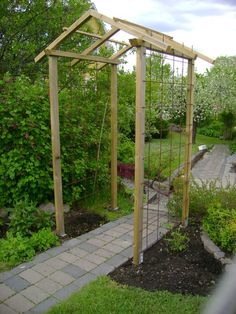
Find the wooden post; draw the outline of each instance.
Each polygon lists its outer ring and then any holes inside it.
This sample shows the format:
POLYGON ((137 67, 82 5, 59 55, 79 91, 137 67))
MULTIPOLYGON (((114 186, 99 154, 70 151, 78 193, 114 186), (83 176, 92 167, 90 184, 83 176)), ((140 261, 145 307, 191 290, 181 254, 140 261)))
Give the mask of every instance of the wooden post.
POLYGON ((188 65, 187 98, 186 124, 186 132, 185 155, 185 159, 184 176, 183 197, 182 226, 188 226, 189 208, 189 200, 190 180, 191 166, 192 144, 192 140, 193 120, 193 116, 194 94, 194 60, 188 60, 188 65))
POLYGON ((54 188, 54 193, 56 216, 56 233, 61 236, 65 235, 64 222, 63 204, 62 189, 61 166, 60 161, 60 146, 59 123, 59 113, 58 92, 57 61, 57 57, 49 56, 49 70, 50 106, 51 123, 52 145, 53 172, 54 188))
POLYGON ((112 65, 111 68, 111 208, 112 210, 116 210, 118 209, 117 204, 117 132, 118 134, 117 125, 117 65, 112 65))
POLYGON ((136 111, 135 134, 135 180, 134 221, 134 253, 133 262, 135 266, 139 265, 142 261, 142 242, 143 220, 143 201, 144 167, 144 159, 145 119, 145 73, 146 69, 145 62, 145 55, 146 49, 142 46, 138 46, 136 54, 136 111))

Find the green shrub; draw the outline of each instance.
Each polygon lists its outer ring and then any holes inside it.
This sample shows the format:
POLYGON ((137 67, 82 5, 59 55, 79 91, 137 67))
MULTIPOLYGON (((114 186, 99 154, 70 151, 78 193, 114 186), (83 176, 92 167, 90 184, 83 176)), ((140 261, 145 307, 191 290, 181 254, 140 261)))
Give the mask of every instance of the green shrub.
POLYGON ((19 201, 11 211, 9 225, 9 229, 14 236, 19 233, 23 236, 29 236, 33 233, 38 231, 43 228, 52 228, 54 224, 54 220, 51 213, 45 212, 37 208, 33 202, 29 202, 27 199, 23 201, 19 201))
MULTIPOLYGON (((236 186, 232 185, 229 185, 225 188, 223 188, 219 181, 215 180, 215 181, 204 182, 198 183, 196 181, 192 181, 190 188, 189 197, 190 201, 189 206, 189 211, 190 217, 201 218, 206 214, 208 208, 212 203, 219 202, 224 208, 231 209, 235 208, 236 200, 236 186)), ((181 187, 182 183, 180 179, 178 179, 173 182, 174 188, 174 195, 169 201, 167 205, 170 211, 174 215, 181 216, 182 211, 183 195, 183 190, 181 187)))
POLYGON ((128 138, 124 136, 122 136, 120 140, 120 142, 118 148, 118 160, 124 163, 133 163, 134 161, 134 155, 135 150, 134 146, 134 142, 128 138))
POLYGON ((177 230, 172 231, 170 236, 165 239, 167 242, 168 240, 168 245, 171 251, 176 252, 181 252, 186 250, 188 246, 189 239, 187 235, 183 233, 183 231, 179 228, 175 229, 177 230))
POLYGON ((44 228, 35 233, 33 233, 31 239, 30 237, 30 242, 35 251, 40 252, 44 251, 54 246, 59 245, 59 241, 57 236, 49 229, 48 228, 44 228))
POLYGON ((205 217, 203 221, 203 226, 205 230, 208 234, 211 239, 224 250, 234 253, 236 252, 236 209, 227 209, 219 203, 215 203, 210 206, 207 211, 207 215, 205 217))
POLYGON ((224 125, 222 121, 216 120, 214 120, 212 121, 206 125, 198 128, 198 133, 203 135, 213 137, 218 138, 222 136, 224 131, 224 125))
POLYGON ((24 237, 20 234, 18 233, 14 235, 12 233, 8 232, 6 238, 0 240, 0 262, 2 262, 6 263, 10 266, 14 266, 20 263, 30 260, 35 254, 35 250, 32 245, 30 238, 24 237))

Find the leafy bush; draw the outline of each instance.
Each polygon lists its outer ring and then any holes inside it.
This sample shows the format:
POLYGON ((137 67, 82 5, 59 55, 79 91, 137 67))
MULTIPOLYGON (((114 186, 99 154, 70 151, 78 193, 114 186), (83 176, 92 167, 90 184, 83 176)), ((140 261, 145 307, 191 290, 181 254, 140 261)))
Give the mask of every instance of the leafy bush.
POLYGON ((49 229, 48 228, 44 228, 33 234, 32 235, 31 239, 30 237, 30 242, 32 246, 35 250, 37 252, 41 252, 46 250, 54 246, 59 245, 59 241, 57 236, 49 229))
POLYGON ((177 230, 172 231, 170 237, 168 237, 164 240, 168 241, 168 244, 171 251, 176 252, 181 252, 186 250, 188 246, 189 239, 187 235, 183 233, 183 231, 179 228, 175 229, 177 230))
POLYGON ((37 208, 33 202, 29 202, 27 199, 23 201, 19 201, 15 206, 10 215, 9 229, 12 234, 15 235, 19 233, 23 236, 30 236, 34 232, 36 232, 43 228, 52 228, 54 224, 54 221, 51 213, 45 212, 37 208))
POLYGON ((0 242, 0 261, 6 263, 10 266, 14 266, 20 263, 30 260, 35 254, 35 250, 32 245, 30 238, 24 237, 20 234, 18 233, 14 235, 8 231, 6 239, 1 239, 0 242))
MULTIPOLYGON (((203 217, 206 213, 208 208, 212 203, 219 202, 225 208, 229 209, 229 210, 234 208, 236 203, 236 186, 232 185, 229 185, 225 188, 222 187, 219 181, 216 180, 207 182, 201 181, 201 183, 197 183, 196 181, 192 181, 190 188, 189 197, 190 201, 189 206, 189 211, 190 217, 195 217, 199 218, 203 217)), ((182 210, 183 194, 182 183, 180 178, 179 178, 173 182, 174 188, 174 195, 169 201, 167 205, 172 214, 175 215, 181 216, 182 210)))
POLYGON ((135 149, 134 146, 134 142, 128 138, 124 136, 122 136, 120 140, 120 142, 118 148, 118 160, 124 163, 133 163, 134 161, 134 153, 135 149))
POLYGON ((51 247, 59 244, 58 237, 49 229, 44 228, 37 232, 33 233, 31 237, 27 237, 23 236, 19 233, 15 234, 8 232, 6 238, 0 240, 0 262, 5 263, 12 267, 23 262, 30 260, 34 257, 37 252, 41 252, 46 250, 51 247))
POLYGON ((212 240, 223 249, 229 252, 236 253, 236 209, 232 209, 230 210, 226 208, 219 203, 215 203, 210 206, 207 211, 207 215, 205 217, 203 221, 203 226, 206 231, 212 240))
POLYGON ((198 128, 198 133, 203 135, 213 137, 218 138, 222 136, 224 131, 224 125, 222 121, 217 120, 213 120, 206 125, 198 128))

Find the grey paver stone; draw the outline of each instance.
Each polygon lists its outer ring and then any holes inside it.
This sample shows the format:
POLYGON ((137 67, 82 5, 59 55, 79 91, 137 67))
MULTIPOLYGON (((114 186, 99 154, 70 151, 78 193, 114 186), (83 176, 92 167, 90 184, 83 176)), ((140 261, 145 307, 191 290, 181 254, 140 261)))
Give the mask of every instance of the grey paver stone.
POLYGON ((83 242, 80 246, 80 248, 90 253, 92 253, 98 249, 98 247, 94 245, 89 243, 86 241, 87 242, 83 242))
POLYGON ((8 272, 4 272, 0 273, 0 283, 2 283, 6 280, 14 276, 14 274, 10 271, 8 272))
POLYGON ((0 301, 3 301, 11 296, 15 294, 15 291, 10 288, 4 284, 0 284, 0 301))
POLYGON ((68 263, 59 259, 60 258, 55 257, 50 259, 49 259, 45 261, 46 264, 57 270, 58 270, 68 265, 68 263))
POLYGON ((17 294, 13 296, 5 301, 6 306, 7 305, 18 313, 22 313, 27 311, 31 309, 34 305, 35 304, 25 298, 24 296, 20 294, 17 294))
POLYGON ((30 313, 39 314, 46 313, 51 307, 57 303, 58 303, 58 299, 57 299, 53 297, 49 297, 49 298, 43 301, 30 310, 29 313, 32 314, 30 313))
POLYGON ((18 292, 19 292, 24 289, 28 287, 30 284, 30 283, 17 275, 15 276, 10 278, 5 281, 5 284, 15 291, 18 292))
POLYGON ((31 268, 33 265, 33 263, 31 262, 27 263, 24 263, 19 265, 11 270, 11 272, 15 275, 16 275, 22 272, 23 271, 24 271, 31 268))
POLYGON ((96 236, 96 239, 98 239, 106 243, 113 241, 115 238, 114 237, 109 235, 102 234, 98 236, 96 236))
POLYGON ((112 242, 107 244, 103 247, 105 250, 108 250, 114 253, 118 253, 122 251, 124 248, 121 247, 117 245, 112 242))
POLYGON ((75 238, 71 239, 67 241, 65 241, 62 245, 63 247, 72 248, 79 245, 82 241, 78 238, 75 238))
POLYGON ((112 257, 114 254, 113 252, 106 250, 102 248, 100 250, 99 248, 96 252, 95 250, 95 254, 103 257, 108 258, 112 257))
POLYGON ((97 275, 90 273, 88 273, 83 276, 75 280, 73 283, 75 285, 79 288, 81 288, 86 285, 92 281, 94 281, 96 279, 97 275))
POLYGON ((76 238, 80 239, 79 240, 83 242, 95 236, 88 234, 90 233, 86 233, 76 238))
POLYGON ((103 247, 107 242, 101 240, 96 238, 93 238, 89 240, 88 239, 87 243, 92 244, 98 247, 103 247))
POLYGON ((56 257, 66 262, 71 263, 75 261, 78 257, 72 254, 67 252, 64 252, 60 254, 56 257))
POLYGON ((45 261, 50 258, 51 258, 51 254, 50 256, 47 252, 49 251, 43 253, 36 255, 37 256, 33 259, 32 263, 35 264, 41 263, 45 261))
POLYGON ((115 237, 116 238, 121 236, 123 234, 120 232, 116 231, 112 229, 108 230, 103 234, 108 235, 115 237))
POLYGON ((51 256, 57 256, 59 254, 68 250, 68 247, 64 246, 58 246, 60 247, 55 247, 48 250, 47 253, 51 256))
POLYGON ((35 271, 36 271, 45 276, 47 276, 54 272, 55 272, 55 268, 54 268, 50 266, 45 263, 40 263, 36 265, 31 269, 35 271))
POLYGON ((62 300, 69 297, 72 293, 78 290, 78 286, 77 286, 72 283, 73 284, 70 284, 58 291, 54 294, 54 298, 55 297, 59 299, 62 300))
POLYGON ((119 254, 126 257, 131 258, 133 255, 133 247, 130 247, 120 252, 119 254))
POLYGON ((37 287, 49 294, 53 294, 57 291, 62 288, 62 285, 57 282, 54 281, 49 278, 45 278, 43 279, 37 283, 36 284, 37 287))
POLYGON ((39 273, 32 269, 29 269, 19 274, 20 277, 26 280, 32 284, 34 284, 40 280, 43 279, 43 276, 39 273))
POLYGON ((99 276, 102 275, 106 275, 113 271, 115 268, 114 266, 106 264, 107 263, 104 263, 91 270, 91 274, 92 273, 99 276))
POLYGON ((0 313, 3 314, 14 314, 19 313, 15 311, 3 303, 1 304, 0 305, 0 313))
POLYGON ((36 304, 40 303, 41 302, 50 296, 49 295, 49 294, 39 288, 35 286, 31 286, 22 291, 21 291, 20 295, 21 294, 27 298, 29 300, 36 304))
POLYGON ((106 262, 109 265, 111 265, 115 267, 118 267, 127 261, 128 259, 127 257, 119 255, 116 255, 114 256, 106 262))
POLYGON ((64 286, 69 284, 73 282, 76 279, 70 275, 59 270, 49 276, 49 278, 60 284, 64 286))
POLYGON ((80 248, 76 247, 72 249, 68 252, 79 257, 83 257, 88 254, 90 253, 80 248))
POLYGON ((96 266, 97 268, 97 265, 84 259, 78 258, 73 264, 87 271, 89 271, 95 268, 96 266))
POLYGON ((101 264, 106 261, 106 258, 92 253, 93 254, 89 254, 87 255, 82 259, 86 259, 88 261, 93 263, 97 265, 101 264))
POLYGON ((85 270, 80 268, 80 267, 73 265, 68 265, 62 269, 60 270, 70 275, 75 278, 76 278, 80 277, 86 273, 86 271, 85 270))
POLYGON ((125 248, 129 247, 132 243, 126 240, 118 239, 116 239, 111 242, 123 248, 125 248))

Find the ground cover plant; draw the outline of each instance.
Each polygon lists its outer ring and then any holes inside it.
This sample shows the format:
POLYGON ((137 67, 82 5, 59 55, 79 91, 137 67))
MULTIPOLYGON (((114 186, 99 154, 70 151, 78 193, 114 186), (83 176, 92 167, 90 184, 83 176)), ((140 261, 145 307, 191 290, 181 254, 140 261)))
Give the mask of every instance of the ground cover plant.
POLYGON ((108 312, 113 314, 124 313, 147 313, 168 314, 172 313, 181 314, 188 313, 195 314, 199 313, 201 307, 205 301, 205 297, 193 296, 184 296, 180 294, 174 294, 165 291, 149 292, 142 289, 118 284, 110 279, 109 277, 101 277, 83 288, 78 292, 74 294, 67 300, 53 307, 47 314, 60 313, 75 313, 73 314, 79 313, 90 314, 94 313, 103 314, 108 312))

